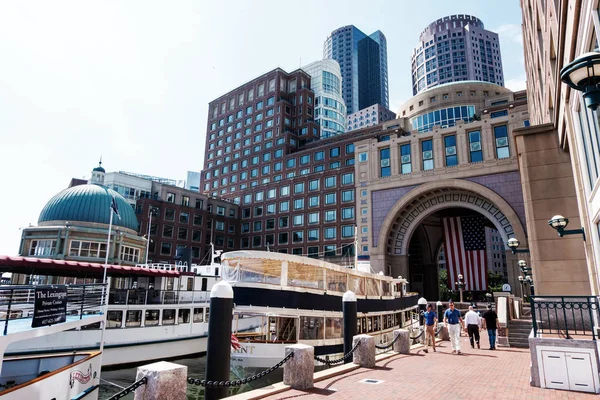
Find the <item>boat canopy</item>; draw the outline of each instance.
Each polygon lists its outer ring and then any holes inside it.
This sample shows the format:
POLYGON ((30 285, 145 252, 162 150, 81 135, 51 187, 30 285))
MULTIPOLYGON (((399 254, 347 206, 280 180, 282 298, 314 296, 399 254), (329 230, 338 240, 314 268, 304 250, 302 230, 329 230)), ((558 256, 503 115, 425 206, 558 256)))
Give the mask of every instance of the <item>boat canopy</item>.
POLYGON ((224 279, 238 282, 261 283, 276 285, 308 288, 343 293, 351 289, 356 295, 377 296, 392 296, 392 283, 398 283, 405 280, 398 280, 388 276, 362 272, 319 260, 310 258, 282 253, 258 251, 234 251, 222 254, 221 259, 224 270, 223 275, 224 279))
MULTIPOLYGON (((12 256, 0 255, 0 272, 6 272, 26 274, 31 274, 59 276, 86 277, 90 278, 95 277, 102 278, 103 274, 104 264, 84 262, 28 257, 12 256)), ((180 272, 176 270, 152 269, 121 265, 108 264, 107 267, 107 276, 145 276, 168 277, 176 277, 180 276, 180 272)))

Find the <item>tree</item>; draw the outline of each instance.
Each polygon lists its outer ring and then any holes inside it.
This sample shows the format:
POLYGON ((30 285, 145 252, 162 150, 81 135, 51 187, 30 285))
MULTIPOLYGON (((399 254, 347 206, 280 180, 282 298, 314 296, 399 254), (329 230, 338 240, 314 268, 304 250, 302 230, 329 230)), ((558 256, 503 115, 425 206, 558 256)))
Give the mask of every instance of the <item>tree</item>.
POLYGON ((439 296, 439 300, 446 301, 451 298, 455 299, 454 298, 456 294, 448 286, 448 274, 447 269, 439 269, 438 276, 439 296))
POLYGON ((497 274, 491 271, 488 271, 488 282, 489 290, 492 292, 498 292, 502 291, 503 279, 503 275, 501 274, 497 274))

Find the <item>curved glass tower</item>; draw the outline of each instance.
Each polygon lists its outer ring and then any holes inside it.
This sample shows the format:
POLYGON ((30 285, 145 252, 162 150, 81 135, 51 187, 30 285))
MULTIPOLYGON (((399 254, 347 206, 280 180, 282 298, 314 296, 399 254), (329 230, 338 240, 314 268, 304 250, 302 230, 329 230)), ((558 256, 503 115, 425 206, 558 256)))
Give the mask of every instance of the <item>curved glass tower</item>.
POLYGON ((439 19, 428 26, 420 35, 419 44, 415 47, 411 58, 412 64, 412 74, 413 96, 429 88, 445 83, 468 80, 489 82, 504 86, 502 63, 498 34, 485 29, 482 21, 474 16, 464 15, 453 15, 439 19))
POLYGON ((324 59, 307 65, 301 68, 311 76, 311 87, 315 94, 315 120, 320 126, 320 138, 326 138, 346 132, 346 106, 342 94, 342 78, 338 62, 332 59, 324 59))

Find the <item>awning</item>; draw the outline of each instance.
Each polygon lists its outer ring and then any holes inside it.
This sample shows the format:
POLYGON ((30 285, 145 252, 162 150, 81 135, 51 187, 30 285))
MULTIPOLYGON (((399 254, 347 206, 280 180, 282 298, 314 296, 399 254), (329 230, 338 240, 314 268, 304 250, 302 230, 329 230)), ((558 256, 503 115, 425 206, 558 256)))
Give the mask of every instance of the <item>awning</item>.
MULTIPOLYGON (((102 278, 105 264, 75 261, 71 261, 40 258, 0 255, 0 273, 7 272, 15 273, 60 276, 75 277, 102 278)), ((130 266, 109 264, 107 267, 107 276, 147 276, 170 277, 176 277, 180 275, 179 271, 171 270, 153 269, 130 266)))

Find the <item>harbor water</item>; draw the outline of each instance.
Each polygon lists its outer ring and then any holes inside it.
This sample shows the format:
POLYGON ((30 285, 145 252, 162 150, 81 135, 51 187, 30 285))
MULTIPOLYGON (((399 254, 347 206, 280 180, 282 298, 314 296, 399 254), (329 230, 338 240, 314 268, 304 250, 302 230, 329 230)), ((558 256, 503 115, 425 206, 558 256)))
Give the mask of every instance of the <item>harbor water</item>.
MULTIPOLYGON (((99 393, 99 399, 104 400, 109 398, 134 382, 136 377, 136 367, 129 368, 105 370, 101 371, 101 379, 99 393)), ((248 391, 274 384, 283 380, 283 369, 281 368, 268 375, 244 385, 231 389, 231 395, 248 391)), ((204 379, 206 361, 206 357, 193 357, 173 360, 171 362, 187 366, 188 368, 188 376, 193 378, 204 379)), ((231 379, 243 379, 263 370, 262 369, 250 368, 232 368, 231 375, 231 379)), ((187 384, 187 396, 188 400, 202 400, 204 392, 203 387, 187 384)), ((132 393, 122 399, 130 400, 134 398, 134 394, 132 393)))

